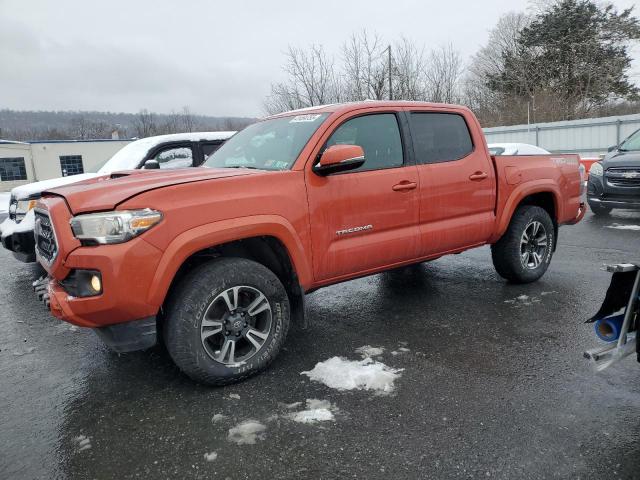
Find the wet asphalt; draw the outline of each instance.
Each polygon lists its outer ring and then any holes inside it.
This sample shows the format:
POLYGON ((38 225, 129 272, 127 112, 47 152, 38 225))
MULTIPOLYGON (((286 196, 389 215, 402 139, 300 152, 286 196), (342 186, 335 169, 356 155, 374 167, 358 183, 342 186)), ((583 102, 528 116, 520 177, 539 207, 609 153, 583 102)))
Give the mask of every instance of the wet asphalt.
POLYGON ((640 478, 640 366, 631 355, 615 368, 594 375, 581 353, 597 343, 590 327, 581 323, 598 308, 610 279, 601 264, 640 259, 640 231, 607 229, 611 224, 640 224, 640 213, 614 213, 610 219, 599 219, 588 213, 581 225, 561 228, 558 249, 544 279, 526 286, 508 285, 493 271, 487 247, 421 265, 349 282, 312 293, 307 298, 308 329, 294 328, 282 353, 265 373, 237 385, 213 389, 194 384, 174 367, 162 349, 124 355, 109 352, 92 333, 53 319, 32 293, 30 284, 38 273, 35 267, 21 265, 0 248, 0 479, 249 478, 536 478, 640 478), (365 344, 387 349, 379 359, 391 367, 404 369, 392 395, 380 396, 364 391, 336 391, 299 374, 336 355, 358 360, 355 349, 365 344), (287 421, 285 404, 311 399, 330 400, 338 409, 334 421, 310 425, 287 421), (265 438, 252 445, 238 445, 227 440, 228 429, 249 418, 266 424, 265 438), (391 355, 405 342, 409 352, 391 355), (222 422, 211 422, 214 413, 227 416, 222 422), (217 452, 215 461, 206 461, 204 453, 217 452), (527 294, 529 301, 515 299, 527 294))

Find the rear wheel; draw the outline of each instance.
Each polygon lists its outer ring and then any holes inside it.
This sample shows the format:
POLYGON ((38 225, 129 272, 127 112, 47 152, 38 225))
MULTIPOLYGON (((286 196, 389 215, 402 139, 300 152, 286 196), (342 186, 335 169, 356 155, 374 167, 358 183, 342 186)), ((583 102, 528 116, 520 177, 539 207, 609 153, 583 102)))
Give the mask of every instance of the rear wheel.
POLYGON ((507 230, 498 242, 491 247, 493 264, 500 276, 514 283, 527 283, 535 281, 544 275, 551 261, 555 243, 555 232, 554 225, 547 211, 537 206, 526 205, 518 208, 514 214, 507 230))
POLYGON ((164 328, 164 336, 167 349, 175 363, 191 378, 210 385, 222 385, 240 381, 266 368, 278 353, 284 342, 289 328, 289 301, 283 285, 274 273, 259 263, 241 258, 219 258, 196 268, 183 279, 169 301, 164 328))

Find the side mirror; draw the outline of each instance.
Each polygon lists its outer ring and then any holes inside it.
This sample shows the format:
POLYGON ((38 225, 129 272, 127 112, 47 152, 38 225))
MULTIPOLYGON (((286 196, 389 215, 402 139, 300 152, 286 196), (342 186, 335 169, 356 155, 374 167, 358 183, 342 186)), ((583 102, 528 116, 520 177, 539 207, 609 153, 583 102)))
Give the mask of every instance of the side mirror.
POLYGON ((607 152, 611 152, 616 150, 618 149, 618 145, 614 145, 609 147, 608 146, 607 152))
POLYGON ((150 160, 146 160, 143 167, 145 169, 160 169, 160 165, 158 161, 153 159, 148 159, 150 160))
POLYGON ((316 174, 323 176, 335 173, 352 170, 361 167, 365 162, 365 156, 364 151, 360 145, 333 145, 325 150, 322 154, 319 163, 315 165, 313 169, 316 174))

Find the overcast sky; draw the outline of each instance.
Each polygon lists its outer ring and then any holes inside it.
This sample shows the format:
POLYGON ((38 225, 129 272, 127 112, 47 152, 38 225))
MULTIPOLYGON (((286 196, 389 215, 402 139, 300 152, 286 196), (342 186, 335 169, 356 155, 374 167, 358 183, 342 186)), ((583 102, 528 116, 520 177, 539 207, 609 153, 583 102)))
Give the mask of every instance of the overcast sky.
MULTIPOLYGON (((428 48, 451 43, 468 59, 486 39, 497 18, 508 10, 525 10, 528 0, 450 0, 446 2, 426 0, 324 0, 318 3, 301 0, 244 0, 220 1, 111 0, 96 2, 89 0, 0 0, 0 108, 22 109, 91 110, 135 112, 143 108, 166 113, 188 105, 194 112, 209 115, 258 116, 263 114, 262 103, 272 83, 283 79, 282 66, 287 45, 303 47, 313 43, 322 44, 329 53, 337 52, 350 34, 365 28, 392 41, 403 35, 428 48)), ((619 0, 614 2, 620 9, 632 5, 634 0, 619 0)), ((633 77, 638 82, 638 64, 636 60, 633 77)), ((636 48, 633 55, 638 58, 640 50, 636 48)))

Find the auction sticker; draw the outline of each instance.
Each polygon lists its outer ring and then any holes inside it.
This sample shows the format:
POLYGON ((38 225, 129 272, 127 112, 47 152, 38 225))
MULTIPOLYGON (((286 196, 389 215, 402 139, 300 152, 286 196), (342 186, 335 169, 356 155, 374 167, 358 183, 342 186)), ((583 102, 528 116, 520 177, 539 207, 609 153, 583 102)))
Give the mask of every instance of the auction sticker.
POLYGON ((317 120, 322 115, 318 114, 306 114, 304 115, 299 115, 294 117, 289 123, 308 122, 313 122, 317 120))

